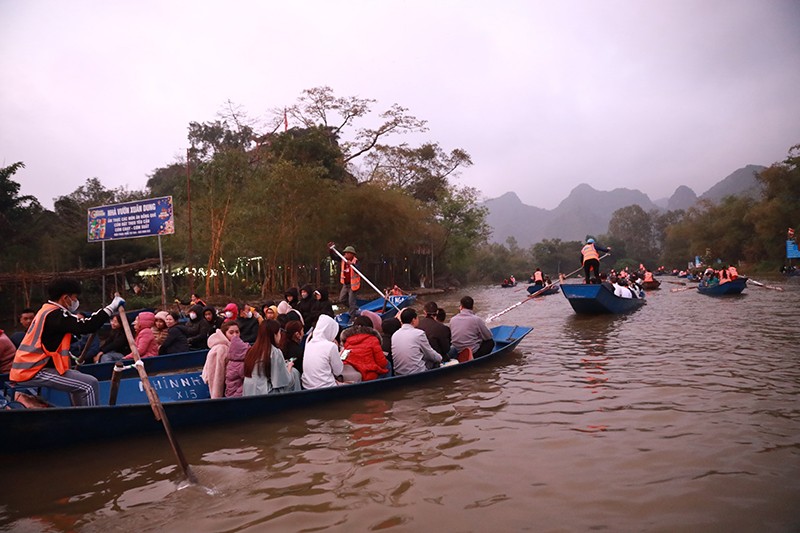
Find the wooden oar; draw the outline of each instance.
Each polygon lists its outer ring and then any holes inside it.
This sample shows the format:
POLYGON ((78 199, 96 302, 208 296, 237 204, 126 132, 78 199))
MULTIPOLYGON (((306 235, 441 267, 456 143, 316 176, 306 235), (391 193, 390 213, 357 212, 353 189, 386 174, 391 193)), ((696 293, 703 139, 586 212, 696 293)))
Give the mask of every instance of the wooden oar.
POLYGON ((662 282, 672 284, 685 286, 688 283, 684 282, 673 281, 667 280, 665 280, 662 282))
POLYGON ((696 289, 698 287, 692 286, 686 286, 688 287, 676 288, 670 289, 671 292, 682 292, 688 290, 696 289))
MULTIPOLYGON (((524 299, 493 315, 492 315, 486 319, 487 323, 533 299, 541 293, 548 289, 561 283, 561 278, 550 285, 545 286, 541 289, 530 295, 524 299)), ((583 266, 564 276, 565 280, 584 269, 583 266)), ((602 259, 610 255, 610 253, 606 253, 598 259, 602 259)))
POLYGON ((92 332, 89 337, 84 347, 76 361, 76 363, 78 366, 82 365, 85 361, 88 351, 91 345, 94 341, 95 335, 96 337, 96 332, 92 332))
POLYGON ((748 282, 750 282, 760 287, 779 291, 783 291, 784 289, 780 287, 766 285, 762 283, 755 280, 751 279, 748 278, 748 282))
POLYGON ((120 306, 118 309, 121 322, 127 338, 135 362, 134 366, 139 374, 145 392, 147 396, 156 419, 161 421, 163 425, 168 439, 185 478, 192 483, 196 484, 197 480, 190 468, 181 448, 174 435, 163 406, 156 392, 150 383, 125 314, 124 306, 120 306))
MULTIPOLYGON (((397 306, 374 285, 362 272, 358 270, 354 264, 350 263, 351 268, 362 278, 382 297, 387 301, 399 312, 400 310, 397 306)), ((335 247, 335 245, 331 245, 330 249, 334 251, 342 260, 347 262, 347 260, 335 247)))

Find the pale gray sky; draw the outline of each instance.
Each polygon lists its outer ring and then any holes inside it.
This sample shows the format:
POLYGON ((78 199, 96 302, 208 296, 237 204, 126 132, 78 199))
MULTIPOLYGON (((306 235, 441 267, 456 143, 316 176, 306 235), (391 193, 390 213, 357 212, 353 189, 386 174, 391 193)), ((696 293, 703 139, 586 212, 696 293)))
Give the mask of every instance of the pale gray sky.
POLYGON ((489 199, 513 189, 526 204, 552 209, 577 185, 585 182, 597 189, 638 188, 654 199, 669 196, 679 184, 689 185, 699 194, 741 166, 783 160, 790 146, 800 143, 800 7, 798 0, 544 1, 297 1, 102 1, 0 0, 0 166, 22 161, 28 166, 14 175, 24 194, 36 195, 45 206, 96 176, 108 187, 143 188, 149 173, 185 154, 188 122, 213 120, 228 99, 244 107, 254 119, 294 102, 303 89, 328 85, 340 96, 376 98, 375 112, 397 102, 428 123, 429 131, 414 141, 434 140, 446 149, 463 148, 471 154, 475 165, 463 172, 459 183, 477 188, 489 199))

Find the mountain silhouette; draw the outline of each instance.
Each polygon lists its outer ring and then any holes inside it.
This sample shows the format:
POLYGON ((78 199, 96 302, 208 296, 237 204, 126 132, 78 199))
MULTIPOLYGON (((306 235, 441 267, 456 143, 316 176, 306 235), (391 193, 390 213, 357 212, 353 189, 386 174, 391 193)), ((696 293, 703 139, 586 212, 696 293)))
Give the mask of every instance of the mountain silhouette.
POLYGON ((504 243, 512 236, 520 247, 528 247, 544 239, 583 240, 587 234, 599 235, 606 232, 614 211, 630 205, 638 205, 648 212, 655 210, 662 211, 666 210, 688 209, 700 199, 709 200, 715 203, 730 195, 746 195, 756 198, 760 195, 761 187, 755 177, 757 173, 766 168, 758 165, 748 165, 739 169, 720 181, 698 198, 692 189, 684 185, 678 187, 670 198, 657 204, 641 191, 634 189, 620 188, 609 191, 600 191, 585 183, 578 185, 555 209, 549 210, 524 204, 515 192, 508 192, 497 198, 487 200, 484 205, 488 208, 487 222, 492 228, 491 242, 504 243))

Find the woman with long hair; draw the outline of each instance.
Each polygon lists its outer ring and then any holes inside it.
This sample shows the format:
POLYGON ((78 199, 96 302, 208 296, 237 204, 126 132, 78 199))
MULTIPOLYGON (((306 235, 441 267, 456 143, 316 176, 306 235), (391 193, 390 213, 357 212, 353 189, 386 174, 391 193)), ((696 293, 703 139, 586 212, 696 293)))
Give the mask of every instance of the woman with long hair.
POLYGON ((258 326, 258 332, 255 342, 245 355, 243 396, 288 392, 301 390, 300 374, 293 366, 292 362, 286 362, 280 348, 282 332, 279 323, 275 320, 265 320, 258 326))
POLYGON ((302 344, 303 338, 303 324, 298 320, 291 320, 284 325, 284 333, 282 336, 282 343, 280 347, 285 359, 289 361, 293 360, 295 369, 302 375, 303 369, 303 348, 302 344))

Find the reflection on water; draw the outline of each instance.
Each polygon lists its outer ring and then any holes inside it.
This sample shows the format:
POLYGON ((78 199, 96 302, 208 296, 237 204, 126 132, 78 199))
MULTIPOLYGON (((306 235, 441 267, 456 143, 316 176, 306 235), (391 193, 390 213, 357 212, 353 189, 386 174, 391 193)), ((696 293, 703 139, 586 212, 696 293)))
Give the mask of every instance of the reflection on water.
MULTIPOLYGON (((111 444, 96 444, 61 456, 33 454, 0 458, 0 467, 14 486, 0 499, 0 527, 13 531, 248 530, 410 530, 438 528, 447 531, 528 530, 786 531, 800 528, 800 368, 797 358, 798 287, 789 285, 784 293, 748 288, 742 299, 709 298, 693 292, 651 291, 648 305, 628 316, 577 317, 561 294, 530 301, 499 318, 496 323, 532 325, 536 328, 512 356, 469 373, 369 397, 304 408, 233 426, 181 432, 180 441, 203 487, 178 488, 176 468, 164 438, 158 435, 111 444)), ((472 287, 478 313, 486 317, 520 300, 525 293, 491 287, 472 287)), ((462 293, 437 296, 452 317, 462 293)))

